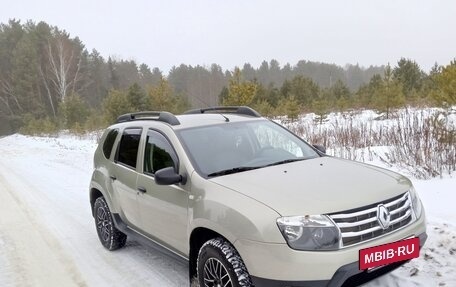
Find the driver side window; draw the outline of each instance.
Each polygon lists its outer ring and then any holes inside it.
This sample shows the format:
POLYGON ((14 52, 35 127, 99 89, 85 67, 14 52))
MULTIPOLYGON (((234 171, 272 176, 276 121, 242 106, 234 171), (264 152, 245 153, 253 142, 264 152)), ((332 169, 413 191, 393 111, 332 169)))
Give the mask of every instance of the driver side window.
POLYGON ((177 172, 177 156, 174 150, 168 140, 161 134, 155 131, 150 130, 147 134, 145 150, 144 167, 144 173, 152 175, 157 171, 164 168, 169 167, 173 167, 177 172))

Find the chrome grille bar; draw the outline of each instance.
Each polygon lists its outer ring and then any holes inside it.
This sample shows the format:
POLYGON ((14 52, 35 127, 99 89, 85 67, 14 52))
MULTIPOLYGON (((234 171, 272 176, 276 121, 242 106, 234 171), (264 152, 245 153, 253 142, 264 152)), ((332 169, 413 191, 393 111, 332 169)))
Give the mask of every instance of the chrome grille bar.
POLYGON ((350 212, 350 211, 334 214, 330 214, 329 217, 333 220, 340 230, 342 238, 342 247, 346 247, 368 241, 392 232, 406 226, 412 222, 414 217, 412 210, 411 198, 409 192, 407 192, 399 196, 379 203, 366 206, 367 207, 350 212), (377 212, 380 204, 386 207, 390 216, 390 221, 387 228, 384 228, 379 224, 377 212))
MULTIPOLYGON (((376 206, 369 209, 359 211, 351 213, 343 213, 331 215, 332 218, 335 219, 342 219, 352 217, 354 217, 366 214, 373 212, 376 212, 377 208, 376 206)), ((396 204, 409 198, 408 192, 407 192, 400 198, 388 203, 384 204, 386 207, 390 207, 396 204)))
POLYGON ((376 217, 373 217, 360 221, 348 223, 343 222, 337 223, 338 227, 341 228, 353 227, 365 224, 372 222, 377 221, 377 219, 376 217))

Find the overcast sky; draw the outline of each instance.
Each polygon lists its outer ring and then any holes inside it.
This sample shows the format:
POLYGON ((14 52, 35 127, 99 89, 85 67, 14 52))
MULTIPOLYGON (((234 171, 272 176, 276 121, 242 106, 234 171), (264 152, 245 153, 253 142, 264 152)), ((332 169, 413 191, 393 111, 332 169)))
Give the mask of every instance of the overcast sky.
POLYGON ((379 1, 357 0, 319 1, 255 0, 209 0, 191 1, 163 0, 159 1, 145 0, 81 0, 75 1, 53 0, 28 1, 16 0, 12 1, 0 0, 0 22, 4 23, 13 18, 23 20, 44 21, 67 31, 73 37, 78 35, 89 50, 95 48, 104 56, 114 55, 124 59, 131 59, 156 67, 167 73, 172 66, 181 64, 200 65, 220 64, 224 69, 230 69, 248 62, 257 68, 263 60, 277 59, 282 65, 288 62, 293 65, 302 59, 344 65, 348 63, 366 66, 390 63, 394 66, 401 57, 415 59, 427 72, 434 63, 447 64, 456 57, 456 1, 428 0, 387 0, 379 1))

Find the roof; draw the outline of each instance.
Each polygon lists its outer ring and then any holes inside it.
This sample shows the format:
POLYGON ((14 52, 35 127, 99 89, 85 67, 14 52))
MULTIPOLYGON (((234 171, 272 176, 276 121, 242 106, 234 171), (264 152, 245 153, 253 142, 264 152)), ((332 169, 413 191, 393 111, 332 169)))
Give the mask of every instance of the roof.
POLYGON ((251 108, 244 106, 224 106, 222 107, 214 107, 190 110, 181 115, 177 115, 164 111, 148 111, 124 114, 117 118, 117 124, 134 122, 136 126, 145 124, 145 122, 161 122, 170 126, 174 129, 181 129, 199 126, 204 126, 213 124, 217 124, 225 122, 241 122, 243 121, 262 118, 260 114, 251 108))
POLYGON ((257 117, 244 116, 240 115, 230 114, 186 114, 176 116, 180 122, 181 125, 173 126, 174 129, 182 129, 194 127, 199 126, 203 126, 216 124, 227 123, 226 118, 228 118, 230 122, 238 122, 256 120, 264 119, 261 117, 257 118, 257 117))

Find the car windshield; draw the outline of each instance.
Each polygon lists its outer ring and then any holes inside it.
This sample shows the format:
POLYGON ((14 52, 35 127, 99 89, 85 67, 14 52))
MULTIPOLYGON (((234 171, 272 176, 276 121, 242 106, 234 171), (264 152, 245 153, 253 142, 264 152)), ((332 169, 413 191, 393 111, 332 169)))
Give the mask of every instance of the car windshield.
POLYGON ((239 122, 235 123, 229 122, 217 125, 206 126, 186 129, 178 131, 179 136, 196 169, 202 176, 211 177, 240 172, 248 170, 313 158, 319 156, 316 151, 300 138, 290 132, 286 129, 268 120, 255 120, 248 122, 239 122))

